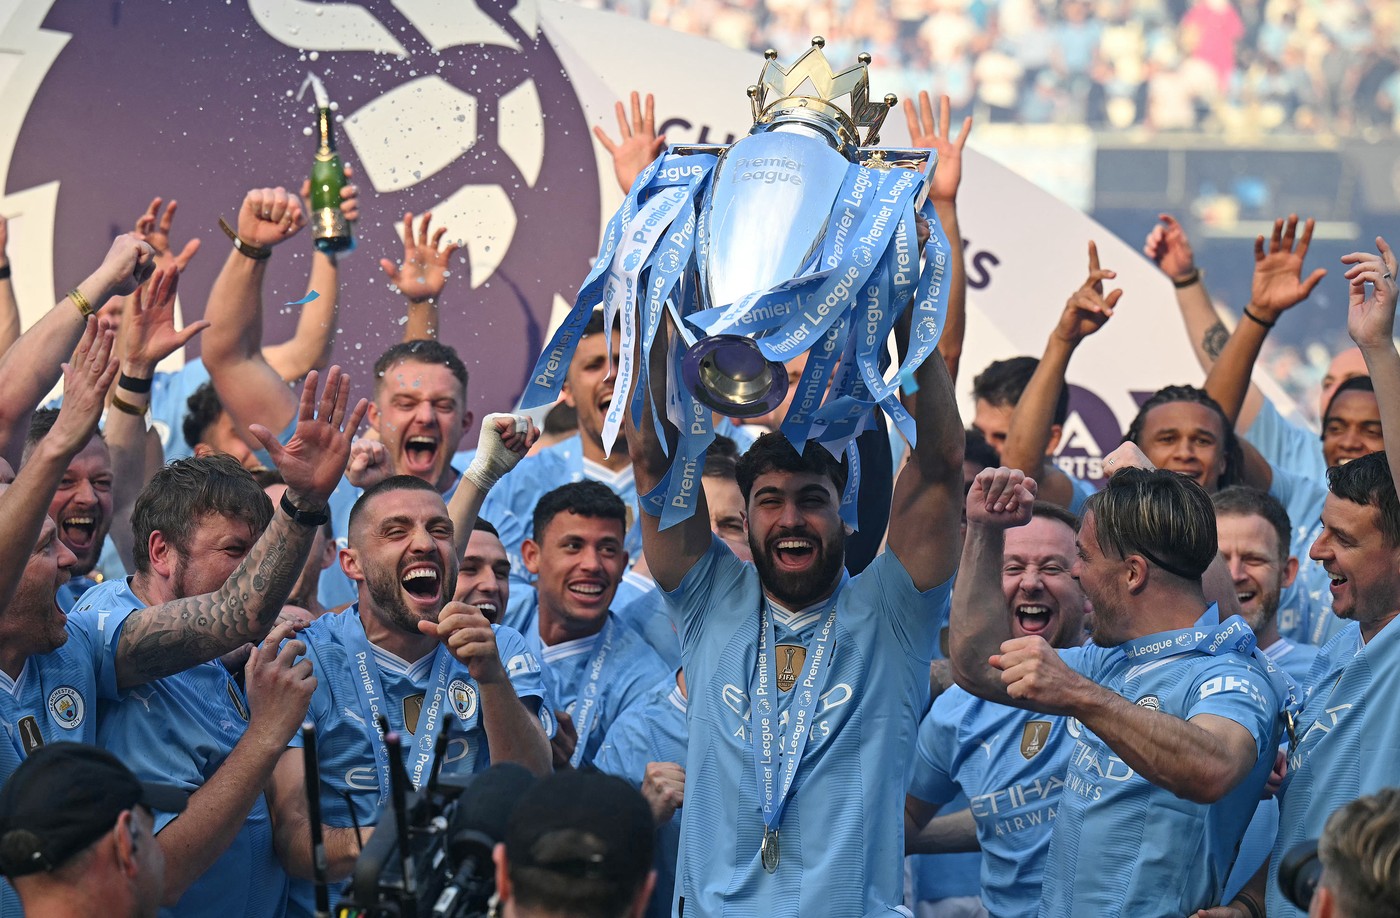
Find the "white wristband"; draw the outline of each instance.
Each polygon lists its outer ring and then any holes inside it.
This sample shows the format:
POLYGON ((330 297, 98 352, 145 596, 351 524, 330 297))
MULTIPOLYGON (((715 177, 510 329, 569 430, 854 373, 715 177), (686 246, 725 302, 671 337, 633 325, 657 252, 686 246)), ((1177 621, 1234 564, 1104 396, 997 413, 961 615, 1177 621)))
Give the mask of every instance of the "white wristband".
POLYGON ((474 484, 483 492, 487 492, 506 474, 517 465, 521 456, 505 446, 496 422, 501 419, 510 419, 516 433, 522 435, 528 434, 531 422, 527 416, 505 413, 493 413, 486 416, 482 423, 477 450, 472 462, 463 473, 463 477, 474 484))

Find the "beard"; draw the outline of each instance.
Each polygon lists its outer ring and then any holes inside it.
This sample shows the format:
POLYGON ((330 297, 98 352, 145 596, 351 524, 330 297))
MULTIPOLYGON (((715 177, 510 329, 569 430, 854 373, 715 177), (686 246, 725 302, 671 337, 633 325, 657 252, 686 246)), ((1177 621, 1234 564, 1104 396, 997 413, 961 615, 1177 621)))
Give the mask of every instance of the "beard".
MULTIPOLYGON (((778 569, 768 548, 756 543, 751 531, 749 541, 754 563, 758 572, 762 586, 777 600, 794 611, 802 609, 829 593, 843 569, 845 537, 844 529, 837 529, 831 544, 804 533, 802 537, 809 538, 818 543, 813 568, 805 572, 791 572, 778 569)), ((783 533, 772 537, 770 541, 775 542, 795 533, 783 533)))
POLYGON ((374 613, 382 620, 398 629, 414 635, 419 634, 417 624, 422 619, 410 609, 402 594, 402 585, 397 571, 367 571, 365 583, 371 598, 374 613))

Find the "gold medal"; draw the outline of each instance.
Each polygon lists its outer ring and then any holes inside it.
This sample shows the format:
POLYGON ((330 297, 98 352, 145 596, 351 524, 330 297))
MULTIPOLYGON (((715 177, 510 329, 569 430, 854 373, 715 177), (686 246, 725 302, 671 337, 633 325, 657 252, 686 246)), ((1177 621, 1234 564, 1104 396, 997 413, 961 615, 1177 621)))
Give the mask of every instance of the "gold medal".
POLYGON ((780 850, 777 830, 772 830, 765 828, 761 849, 761 859, 765 870, 770 874, 775 872, 778 866, 780 858, 780 850))

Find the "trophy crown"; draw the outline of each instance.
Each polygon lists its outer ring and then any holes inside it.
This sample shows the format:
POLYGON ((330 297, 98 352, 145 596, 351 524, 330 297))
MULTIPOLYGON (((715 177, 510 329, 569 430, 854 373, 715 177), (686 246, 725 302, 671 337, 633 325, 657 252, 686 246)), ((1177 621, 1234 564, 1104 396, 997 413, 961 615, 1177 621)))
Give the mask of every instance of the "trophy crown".
POLYGON ((803 109, 822 114, 836 123, 844 141, 854 146, 871 146, 878 141, 879 132, 889 111, 897 102, 896 96, 888 95, 882 100, 871 101, 868 77, 869 53, 860 53, 857 64, 839 72, 833 70, 824 52, 825 39, 818 36, 812 39, 811 47, 788 68, 778 62, 776 50, 768 49, 758 83, 749 90, 755 124, 772 121, 780 112, 803 109), (859 135, 860 127, 868 131, 863 141, 859 135))

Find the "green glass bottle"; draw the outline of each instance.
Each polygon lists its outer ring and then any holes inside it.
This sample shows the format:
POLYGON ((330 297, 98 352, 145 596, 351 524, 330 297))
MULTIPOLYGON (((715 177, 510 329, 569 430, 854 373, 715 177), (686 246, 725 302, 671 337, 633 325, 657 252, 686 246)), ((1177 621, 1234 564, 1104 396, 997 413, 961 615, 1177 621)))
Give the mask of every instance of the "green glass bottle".
POLYGON ((353 249, 355 242, 349 223, 340 209, 341 191, 344 181, 344 169, 336 147, 330 107, 323 105, 318 108, 319 146, 314 158, 310 180, 311 187, 310 206, 314 223, 314 240, 317 249, 327 254, 342 253, 353 249))

